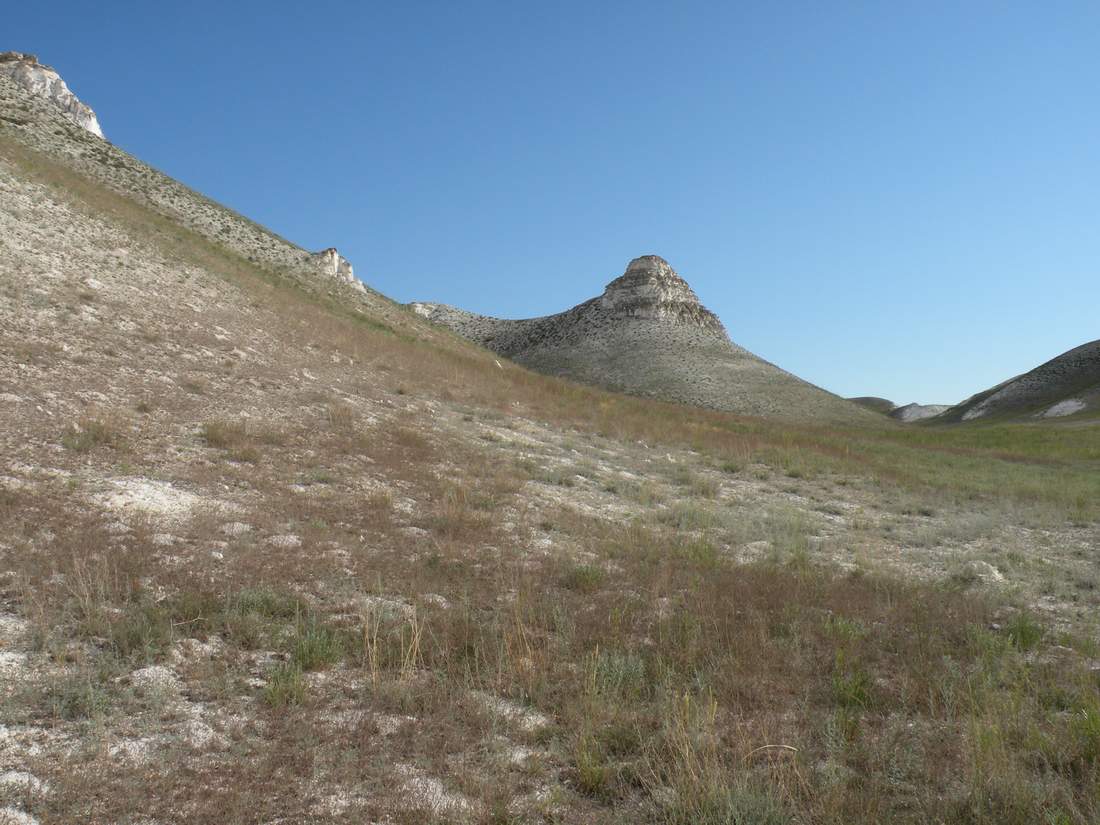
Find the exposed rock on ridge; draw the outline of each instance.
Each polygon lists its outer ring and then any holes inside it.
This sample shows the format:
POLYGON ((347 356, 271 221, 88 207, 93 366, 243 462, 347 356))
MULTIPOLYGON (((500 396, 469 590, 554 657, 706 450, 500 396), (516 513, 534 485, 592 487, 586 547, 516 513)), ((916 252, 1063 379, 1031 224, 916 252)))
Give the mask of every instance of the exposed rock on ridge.
POLYGON ((354 277, 350 263, 334 250, 312 253, 161 173, 80 126, 51 101, 30 91, 0 70, 0 151, 7 145, 14 151, 18 145, 42 154, 140 204, 270 274, 292 281, 311 293, 322 293, 343 302, 355 312, 368 312, 395 329, 414 323, 398 306, 354 277))
POLYGON ((660 256, 648 255, 632 260, 623 275, 609 283, 603 294, 560 314, 531 319, 509 320, 482 316, 442 304, 412 303, 409 308, 473 341, 535 370, 633 394, 745 414, 805 419, 875 422, 879 417, 795 377, 732 343, 719 319, 703 305, 688 284, 660 256))
POLYGON ((100 138, 104 136, 94 111, 75 96, 65 82, 53 68, 40 63, 35 55, 12 51, 0 53, 0 74, 9 78, 29 92, 49 101, 67 117, 78 125, 100 138))
POLYGON ((647 255, 632 260, 624 274, 610 283, 599 300, 602 308, 617 316, 657 320, 668 320, 696 325, 726 337, 726 333, 719 319, 701 304, 695 293, 665 260, 655 255, 647 255))
POLYGON ((360 280, 355 278, 353 268, 350 262, 339 254, 336 248, 331 247, 314 254, 314 258, 324 274, 352 287, 361 290, 366 289, 360 280))
POLYGON ((910 423, 933 417, 940 414, 949 409, 950 405, 912 403, 902 405, 898 405, 888 399, 872 396, 864 396, 860 397, 851 397, 847 400, 903 423, 910 423))
POLYGON ((909 423, 934 417, 950 409, 950 405, 940 404, 929 404, 911 403, 906 405, 899 406, 889 413, 892 418, 904 422, 909 423))

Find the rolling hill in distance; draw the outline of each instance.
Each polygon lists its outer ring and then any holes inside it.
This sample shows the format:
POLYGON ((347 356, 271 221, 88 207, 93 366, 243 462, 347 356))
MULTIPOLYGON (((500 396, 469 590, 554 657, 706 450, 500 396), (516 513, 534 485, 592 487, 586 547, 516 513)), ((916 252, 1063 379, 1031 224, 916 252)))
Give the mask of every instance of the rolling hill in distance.
POLYGON ((602 295, 559 314, 534 319, 506 320, 482 316, 444 305, 417 302, 410 306, 415 312, 506 358, 546 374, 569 378, 628 393, 748 415, 773 416, 790 419, 874 423, 874 419, 850 403, 805 382, 732 343, 720 320, 702 305, 691 287, 660 256, 648 255, 631 260, 624 274, 610 282, 602 295))

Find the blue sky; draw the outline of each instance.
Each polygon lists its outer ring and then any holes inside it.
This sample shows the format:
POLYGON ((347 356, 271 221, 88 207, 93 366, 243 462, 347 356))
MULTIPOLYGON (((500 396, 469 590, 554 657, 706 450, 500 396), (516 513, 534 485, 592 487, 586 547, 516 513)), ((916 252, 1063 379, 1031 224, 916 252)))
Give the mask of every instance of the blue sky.
POLYGON ((841 395, 876 394, 901 402, 953 402, 1100 335, 1100 4, 1088 3, 898 2, 894 3, 404 2, 56 2, 6 8, 1 48, 37 52, 96 110, 108 138, 135 155, 308 248, 339 247, 367 283, 398 300, 436 300, 507 318, 552 313, 597 294, 638 254, 666 257, 726 325, 734 342, 841 395))

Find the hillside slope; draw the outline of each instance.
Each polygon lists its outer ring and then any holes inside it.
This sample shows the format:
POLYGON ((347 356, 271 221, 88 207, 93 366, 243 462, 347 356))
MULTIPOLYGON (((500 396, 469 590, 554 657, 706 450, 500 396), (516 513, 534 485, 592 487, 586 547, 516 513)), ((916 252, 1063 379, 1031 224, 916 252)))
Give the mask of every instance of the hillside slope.
POLYGON ((927 419, 938 415, 949 409, 950 405, 925 404, 913 403, 898 405, 885 398, 870 396, 848 398, 849 401, 903 423, 910 423, 927 419))
POLYGON ((348 282, 335 255, 314 256, 159 174, 4 86, 0 123, 0 822, 201 825, 296 823, 615 825, 624 822, 1028 823, 1047 820, 1083 825, 1100 815, 1091 716, 1100 704, 1094 672, 1100 452, 1091 431, 1067 428, 1013 453, 965 440, 976 430, 795 426, 613 394, 526 371, 348 282), (1036 759, 1035 736, 1059 761, 1036 759))
POLYGON ((162 217, 277 277, 285 278, 315 294, 323 294, 343 302, 348 307, 397 327, 408 324, 407 313, 353 276, 350 267, 332 248, 314 253, 302 249, 252 221, 211 200, 153 168, 76 123, 49 99, 29 92, 10 77, 0 74, 0 135, 55 160, 113 192, 147 207, 162 217))
POLYGON ((1100 340, 1076 347, 1025 373, 975 395, 943 413, 936 421, 961 422, 978 420, 1057 419, 1071 416, 1086 417, 1100 412, 1100 340))
POLYGON ((507 320, 483 316, 445 305, 419 302, 410 305, 416 312, 501 355, 545 374, 568 378, 632 394, 749 415, 834 422, 880 423, 882 418, 802 380, 732 343, 718 318, 703 306, 686 282, 661 257, 650 255, 632 260, 623 275, 609 283, 603 294, 561 313, 533 319, 507 320))

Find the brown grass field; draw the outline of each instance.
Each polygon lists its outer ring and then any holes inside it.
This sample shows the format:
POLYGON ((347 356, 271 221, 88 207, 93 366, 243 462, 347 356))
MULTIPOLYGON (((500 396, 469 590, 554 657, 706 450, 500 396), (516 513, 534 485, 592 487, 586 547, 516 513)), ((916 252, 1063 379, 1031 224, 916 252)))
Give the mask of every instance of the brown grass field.
POLYGON ((1100 430, 1097 426, 1015 425, 852 428, 781 424, 635 399, 532 374, 393 309, 394 322, 261 267, 151 209, 5 137, 0 152, 7 250, 0 262, 0 390, 20 399, 0 407, 4 461, 0 490, 0 822, 75 823, 473 822, 478 823, 960 823, 1073 825, 1100 821, 1100 574, 1100 430), (75 249, 54 280, 43 280, 20 249, 48 249, 52 238, 75 249), (111 263, 116 247, 99 220, 138 250, 126 265, 111 263), (40 239, 42 203, 54 221, 40 239))

